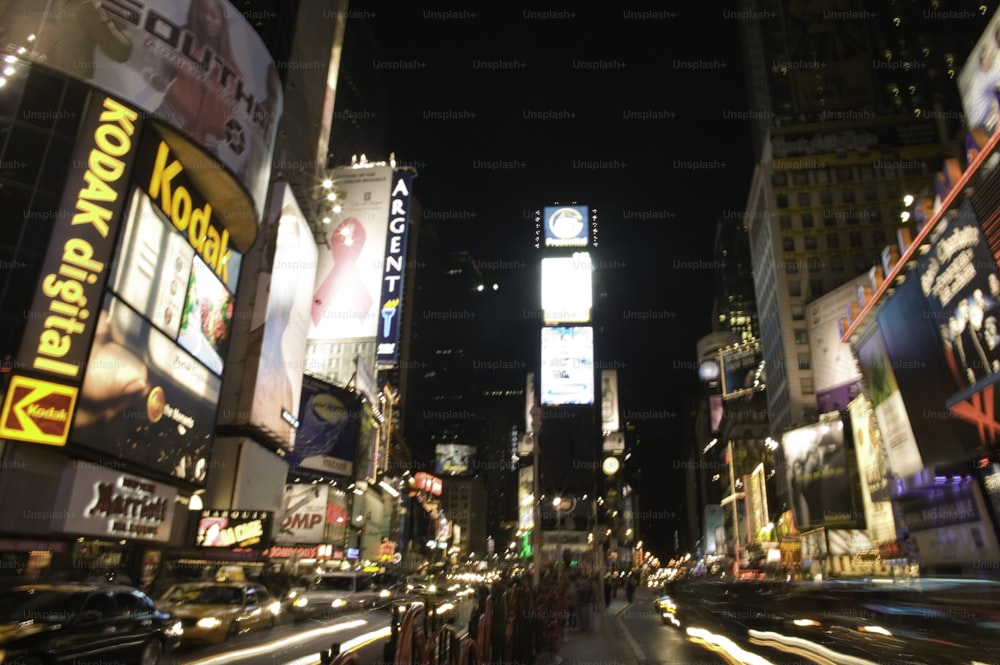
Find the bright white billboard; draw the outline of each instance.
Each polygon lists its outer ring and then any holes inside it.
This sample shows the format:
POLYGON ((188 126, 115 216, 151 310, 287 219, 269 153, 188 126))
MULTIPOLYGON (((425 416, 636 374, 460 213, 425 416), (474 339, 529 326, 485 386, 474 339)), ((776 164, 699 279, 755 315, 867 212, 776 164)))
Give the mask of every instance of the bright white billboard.
POLYGON ((314 238, 289 187, 283 182, 275 186, 268 222, 277 225, 274 256, 267 295, 266 316, 261 340, 260 357, 251 411, 251 423, 277 435, 287 449, 294 445, 301 397, 303 368, 312 297, 310 290, 301 288, 302 284, 311 284, 315 282, 317 251, 314 238))
POLYGON ((383 281, 384 255, 390 209, 392 170, 388 165, 362 168, 340 167, 332 172, 333 190, 341 207, 341 213, 331 214, 327 243, 320 245, 309 335, 310 341, 370 340, 374 344, 381 319, 379 304, 383 281))
POLYGON ((541 329, 541 401, 543 405, 593 404, 594 398, 593 328, 589 327, 546 327, 541 329))
POLYGON ((589 252, 578 252, 569 257, 555 257, 543 258, 541 262, 541 280, 542 290, 541 297, 544 325, 561 323, 590 323, 591 315, 593 286, 592 285, 592 264, 589 252))

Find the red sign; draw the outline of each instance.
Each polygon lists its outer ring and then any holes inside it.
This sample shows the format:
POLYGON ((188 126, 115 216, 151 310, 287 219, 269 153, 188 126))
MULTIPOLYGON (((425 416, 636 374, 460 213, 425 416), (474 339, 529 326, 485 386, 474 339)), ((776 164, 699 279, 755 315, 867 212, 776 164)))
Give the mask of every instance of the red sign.
POLYGON ((414 477, 415 483, 417 488, 423 491, 439 497, 442 493, 442 480, 425 472, 416 472, 414 477))
POLYGON ((379 544, 377 548, 377 553, 380 558, 388 559, 392 557, 395 552, 395 544, 391 542, 385 542, 379 544))

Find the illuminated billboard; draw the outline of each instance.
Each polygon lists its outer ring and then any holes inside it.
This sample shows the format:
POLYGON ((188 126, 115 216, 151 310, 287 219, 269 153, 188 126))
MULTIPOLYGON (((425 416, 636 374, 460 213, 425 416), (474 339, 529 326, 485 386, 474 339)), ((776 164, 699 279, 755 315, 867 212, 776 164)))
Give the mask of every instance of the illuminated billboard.
POLYGON ((523 467, 518 470, 518 529, 522 531, 534 529, 534 468, 530 467, 523 467))
POLYGON ((1000 26, 1000 11, 996 11, 967 59, 958 76, 957 81, 968 128, 972 129, 981 128, 992 134, 996 131, 998 122, 998 103, 997 90, 1000 85, 1000 48, 995 37, 1000 26))
POLYGON ((52 512, 51 532, 87 535, 117 540, 124 538, 146 541, 168 542, 173 524, 177 494, 176 488, 95 465, 74 465, 64 478, 54 503, 55 508, 52 512))
POLYGON ((856 359, 849 343, 841 341, 840 321, 852 303, 862 304, 866 286, 870 291, 871 283, 867 274, 856 278, 818 298, 806 306, 806 318, 814 386, 819 413, 842 410, 860 393, 861 372, 856 359))
POLYGON ((743 396, 766 388, 766 377, 764 371, 764 361, 762 349, 759 340, 752 340, 746 343, 724 348, 719 351, 719 363, 721 368, 723 400, 743 396))
POLYGON ((890 471, 896 476, 905 476, 919 472, 924 465, 898 384, 881 331, 877 329, 857 347, 857 356, 870 391, 871 401, 882 435, 883 446, 890 471))
POLYGON ((110 92, 187 135, 226 166, 256 203, 251 212, 258 220, 267 194, 276 129, 283 107, 281 82, 267 47, 242 13, 225 0, 146 0, 142 2, 65 2, 51 8, 34 0, 10 0, 0 14, 0 25, 5 26, 3 48, 10 54, 45 64, 110 92))
POLYGON ((848 409, 850 416, 859 475, 861 482, 860 487, 865 513, 868 536, 873 543, 878 544, 896 541, 896 531, 892 505, 890 498, 889 479, 881 444, 882 434, 877 424, 873 406, 864 395, 860 395, 850 405, 848 409))
POLYGON ((593 327, 543 327, 541 331, 541 405, 568 405, 573 404, 588 405, 594 403, 594 396, 593 327))
POLYGON ((103 308, 95 315, 98 325, 71 432, 70 442, 194 483, 205 483, 215 426, 215 417, 222 379, 116 296, 107 294, 103 308))
POLYGON ((328 244, 320 246, 317 262, 316 286, 314 291, 309 336, 310 342, 323 342, 366 339, 375 342, 382 319, 379 300, 384 276, 384 257, 391 200, 392 170, 390 166, 376 166, 368 168, 341 167, 332 172, 333 187, 341 207, 341 212, 330 217, 328 244))
POLYGON ((476 450, 474 446, 454 444, 436 444, 435 469, 436 473, 447 475, 459 475, 469 473, 473 466, 476 450))
POLYGON ((618 394, 618 380, 617 369, 601 370, 601 416, 603 432, 615 432, 621 429, 620 424, 618 394))
POLYGON ((282 544, 319 543, 324 542, 324 534, 327 518, 329 485, 322 483, 309 484, 295 483, 286 485, 283 498, 282 511, 276 519, 277 530, 274 536, 274 542, 282 544))
POLYGON ((393 180, 390 216, 388 222, 381 293, 379 301, 379 315, 376 354, 377 365, 388 367, 394 366, 398 362, 401 319, 403 290, 407 252, 407 242, 409 226, 409 215, 412 186, 412 175, 404 170, 393 173, 393 180))
POLYGON ((1000 394, 997 389, 1000 373, 1000 276, 995 260, 985 242, 970 203, 963 203, 960 209, 940 219, 930 237, 930 250, 921 256, 915 267, 879 310, 877 320, 923 462, 927 465, 944 465, 971 459, 1000 441, 1000 394))
POLYGON ((300 288, 304 284, 312 285, 315 280, 317 250, 314 237, 287 183, 275 184, 268 221, 276 226, 275 247, 267 295, 266 315, 262 328, 251 332, 252 337, 260 336, 259 360, 249 422, 277 436, 286 448, 291 448, 295 440, 295 424, 299 422, 303 369, 311 303, 311 289, 300 288))
POLYGON ((561 323, 588 323, 591 319, 592 297, 592 264, 589 252, 576 252, 570 257, 549 257, 541 259, 541 298, 544 325, 561 323))
POLYGON ((98 320, 94 310, 99 306, 123 210, 140 128, 137 111, 109 97, 93 94, 81 124, 81 133, 68 168, 66 184, 58 209, 62 214, 55 215, 51 237, 25 326, 17 363, 35 376, 31 379, 47 379, 52 386, 43 390, 26 390, 28 377, 11 377, 21 382, 21 391, 8 391, 3 410, 2 434, 5 438, 59 445, 67 440, 80 385, 98 320))
POLYGON ((845 433, 844 423, 839 419, 832 419, 783 433, 781 448, 792 510, 798 530, 822 527, 853 528, 864 528, 864 518, 853 452, 849 456, 850 432, 845 433))
POLYGON ((286 458, 291 466, 301 466, 347 477, 353 476, 355 458, 359 441, 362 416, 360 399, 357 394, 307 375, 302 377, 302 389, 299 424, 293 449, 286 458))
POLYGON ((545 247, 587 247, 590 232, 589 225, 590 214, 586 206, 574 205, 576 206, 545 206, 543 211, 544 237, 545 247))
POLYGON ((233 547, 260 549, 268 545, 273 514, 269 511, 263 511, 214 509, 202 511, 199 519, 195 545, 201 547, 235 548, 233 547))

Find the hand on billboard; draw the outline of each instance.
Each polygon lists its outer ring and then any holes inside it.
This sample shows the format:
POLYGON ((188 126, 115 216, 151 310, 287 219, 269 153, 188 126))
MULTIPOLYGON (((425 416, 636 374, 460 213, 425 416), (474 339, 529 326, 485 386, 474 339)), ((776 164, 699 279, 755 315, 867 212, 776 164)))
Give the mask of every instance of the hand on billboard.
POLYGON ((150 392, 147 367, 136 354, 112 338, 110 317, 107 311, 102 311, 96 327, 95 336, 74 422, 77 427, 85 427, 100 422, 108 421, 117 416, 138 397, 146 395, 150 392))

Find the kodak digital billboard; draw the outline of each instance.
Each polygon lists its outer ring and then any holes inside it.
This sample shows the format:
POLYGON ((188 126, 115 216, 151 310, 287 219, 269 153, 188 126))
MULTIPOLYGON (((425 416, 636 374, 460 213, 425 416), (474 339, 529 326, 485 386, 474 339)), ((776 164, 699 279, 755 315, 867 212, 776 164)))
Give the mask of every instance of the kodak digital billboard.
POLYGON ((136 108, 96 90, 91 93, 58 210, 53 211, 53 230, 29 311, 14 374, 0 414, 0 436, 14 440, 60 446, 77 446, 127 461, 131 465, 197 484, 205 483, 242 255, 256 235, 256 219, 242 215, 230 216, 226 203, 234 193, 243 195, 229 172, 169 127, 143 120, 136 108))

